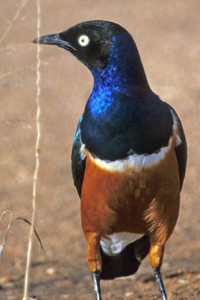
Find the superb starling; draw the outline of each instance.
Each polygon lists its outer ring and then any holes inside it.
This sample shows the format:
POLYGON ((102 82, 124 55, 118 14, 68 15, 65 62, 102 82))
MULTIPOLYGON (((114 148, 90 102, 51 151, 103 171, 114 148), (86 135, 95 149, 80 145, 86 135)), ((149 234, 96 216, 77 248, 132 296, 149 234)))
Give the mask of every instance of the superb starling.
POLYGON ((187 152, 186 142, 181 122, 174 109, 168 104, 163 101, 150 89, 136 45, 130 34, 120 25, 106 21, 88 21, 74 26, 67 30, 58 34, 45 35, 34 40, 33 43, 56 45, 70 52, 89 68, 94 78, 94 85, 82 115, 79 120, 72 147, 72 170, 74 182, 81 200, 81 210, 82 228, 88 244, 88 264, 93 278, 96 300, 101 300, 100 279, 110 279, 135 273, 143 260, 149 252, 150 261, 160 288, 162 299, 167 299, 160 271, 162 263, 165 244, 173 231, 177 220, 179 211, 180 193, 185 175, 187 152))

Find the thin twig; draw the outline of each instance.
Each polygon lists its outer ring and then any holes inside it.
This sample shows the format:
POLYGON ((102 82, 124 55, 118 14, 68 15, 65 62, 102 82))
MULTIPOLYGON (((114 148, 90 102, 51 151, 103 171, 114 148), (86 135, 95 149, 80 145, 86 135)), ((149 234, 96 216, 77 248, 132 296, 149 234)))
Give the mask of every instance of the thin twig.
MULTIPOLYGON (((42 242, 38 233, 34 225, 33 227, 35 235, 39 242, 41 248, 44 254, 45 254, 44 248, 42 242)), ((15 217, 14 220, 21 220, 30 225, 31 226, 32 226, 31 222, 25 218, 21 217, 15 217)))
MULTIPOLYGON (((15 220, 21 220, 30 225, 31 226, 32 226, 31 222, 25 218, 21 217, 15 217, 15 212, 12 212, 11 210, 7 210, 3 212, 0 218, 0 222, 1 222, 6 214, 9 213, 11 214, 11 217, 7 227, 7 229, 2 241, 2 243, 0 245, 0 261, 1 263, 2 253, 2 252, 6 243, 8 235, 9 232, 12 224, 15 220)), ((39 235, 37 232, 36 228, 33 225, 34 232, 39 242, 41 248, 45 256, 45 253, 44 248, 39 235)))
MULTIPOLYGON (((24 284, 23 300, 28 300, 29 277, 30 271, 31 262, 32 246, 32 239, 34 230, 34 226, 36 210, 36 198, 37 184, 39 165, 39 146, 41 130, 40 129, 40 101, 39 103, 40 95, 40 47, 38 43, 37 48, 37 76, 36 80, 37 92, 36 102, 37 106, 36 117, 36 121, 37 135, 35 147, 35 170, 33 180, 32 202, 32 212, 31 227, 27 252, 27 258, 25 275, 24 284)), ((40 2, 41 1, 37 0, 37 35, 39 38, 40 34, 40 2)))
POLYGON ((6 232, 1 245, 0 246, 0 262, 2 257, 2 252, 4 247, 6 243, 7 237, 13 221, 14 219, 14 217, 15 213, 9 210, 7 210, 3 212, 1 216, 0 221, 2 220, 7 213, 11 213, 11 217, 8 225, 7 228, 6 232))

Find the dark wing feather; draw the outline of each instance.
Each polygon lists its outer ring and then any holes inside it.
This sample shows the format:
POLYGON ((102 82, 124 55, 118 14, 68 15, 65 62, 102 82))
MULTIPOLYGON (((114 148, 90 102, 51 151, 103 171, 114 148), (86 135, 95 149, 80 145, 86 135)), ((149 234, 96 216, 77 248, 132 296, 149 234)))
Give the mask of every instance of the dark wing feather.
POLYGON ((82 120, 82 116, 79 120, 76 131, 73 143, 72 150, 71 161, 72 159, 72 172, 74 183, 75 186, 79 195, 80 197, 81 195, 81 191, 83 179, 84 178, 85 166, 86 159, 80 152, 82 144, 81 139, 80 125, 82 120))
POLYGON ((183 128, 180 120, 174 109, 171 107, 170 107, 171 109, 174 113, 177 118, 178 122, 179 131, 179 135, 181 140, 181 142, 175 149, 177 159, 178 163, 180 180, 180 189, 182 189, 183 183, 185 176, 187 160, 187 147, 186 140, 183 128))

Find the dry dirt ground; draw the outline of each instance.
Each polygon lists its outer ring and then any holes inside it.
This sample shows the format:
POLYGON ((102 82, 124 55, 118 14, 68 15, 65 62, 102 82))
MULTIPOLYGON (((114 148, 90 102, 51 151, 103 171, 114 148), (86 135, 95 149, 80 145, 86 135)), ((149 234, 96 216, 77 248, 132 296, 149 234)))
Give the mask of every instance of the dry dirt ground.
MULTIPOLYGON (((60 32, 79 22, 92 19, 102 19, 111 20, 121 24, 130 31, 136 42, 152 89, 175 108, 182 120, 187 138, 189 155, 186 180, 182 193, 180 216, 175 230, 167 245, 163 267, 163 276, 170 299, 200 299, 200 246, 199 242, 200 230, 200 186, 199 182, 200 164, 200 134, 199 127, 200 105, 200 66, 199 62, 200 44, 199 32, 200 26, 200 0, 170 0, 166 1, 150 0, 107 0, 97 1, 91 0, 55 1, 41 0, 41 34, 60 32)), ((71 145, 76 125, 92 87, 92 77, 87 69, 68 53, 61 49, 44 45, 41 50, 41 118, 40 166, 37 190, 37 208, 35 224, 45 249, 45 257, 41 250, 38 241, 34 237, 34 242, 30 278, 29 295, 41 300, 50 299, 93 299, 92 284, 87 265, 87 246, 81 231, 79 208, 79 199, 73 186, 70 167, 71 145)), ((18 216, 31 220, 32 206, 32 182, 35 165, 34 151, 36 136, 35 116, 36 112, 36 46, 29 42, 36 37, 37 14, 36 1, 27 0, 1 0, 0 17, 0 92, 0 213, 9 209, 18 216)), ((20 220, 16 220, 11 227, 3 253, 0 269, 0 299, 22 299, 29 226, 20 220)), ((136 275, 129 278, 102 282, 103 299, 159 299, 159 294, 147 257, 136 275)), ((0 237, 2 242, 10 217, 9 213, 0 223, 0 237)))

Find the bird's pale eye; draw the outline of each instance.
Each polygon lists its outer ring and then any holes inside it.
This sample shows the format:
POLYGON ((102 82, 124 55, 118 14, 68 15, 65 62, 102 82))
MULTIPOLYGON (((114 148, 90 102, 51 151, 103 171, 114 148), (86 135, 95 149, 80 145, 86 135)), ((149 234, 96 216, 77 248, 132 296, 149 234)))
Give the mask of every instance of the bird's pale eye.
POLYGON ((88 45, 90 41, 89 37, 86 35, 81 35, 80 37, 79 35, 78 42, 80 46, 84 47, 88 45))

